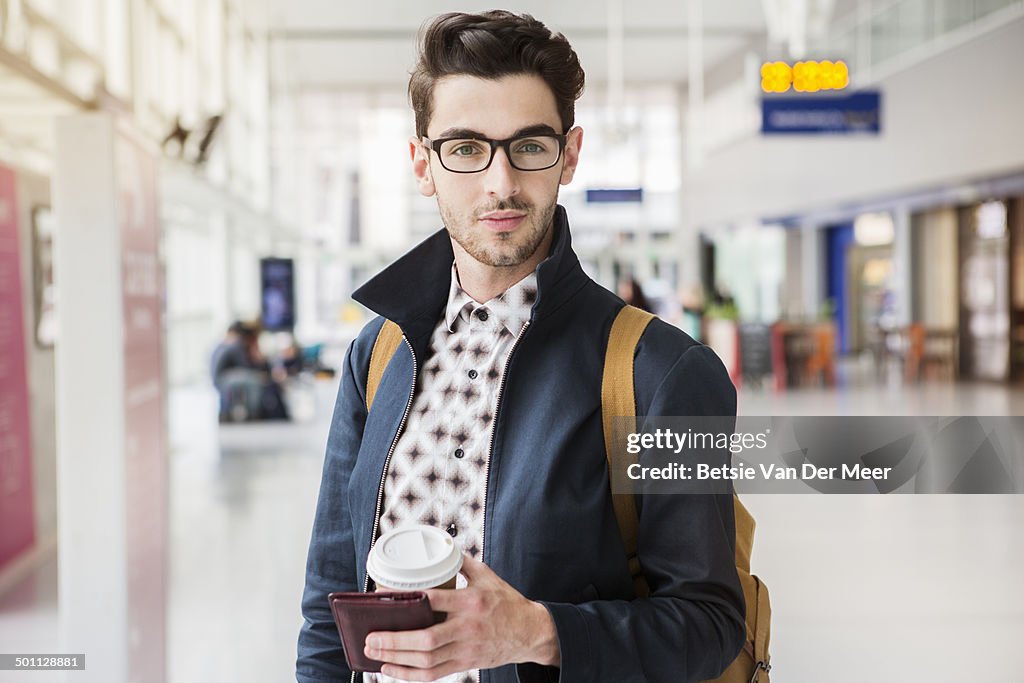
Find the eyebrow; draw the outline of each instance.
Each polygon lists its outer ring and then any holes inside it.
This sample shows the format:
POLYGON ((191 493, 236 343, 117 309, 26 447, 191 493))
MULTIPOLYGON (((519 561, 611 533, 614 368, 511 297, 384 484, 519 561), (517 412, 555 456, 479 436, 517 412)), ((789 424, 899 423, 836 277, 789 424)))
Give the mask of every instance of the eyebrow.
MULTIPOLYGON (((490 139, 485 134, 471 129, 463 128, 451 128, 444 131, 434 139, 455 138, 490 139)), ((516 130, 510 137, 510 139, 529 135, 539 135, 543 134, 558 135, 557 131, 549 125, 545 124, 534 124, 516 130)))

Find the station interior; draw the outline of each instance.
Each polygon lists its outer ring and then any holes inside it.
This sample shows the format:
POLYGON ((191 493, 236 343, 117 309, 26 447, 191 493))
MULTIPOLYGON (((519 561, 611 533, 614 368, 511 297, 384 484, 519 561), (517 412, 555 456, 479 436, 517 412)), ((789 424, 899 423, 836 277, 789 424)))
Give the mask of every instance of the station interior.
MULTIPOLYGON (((436 202, 418 193, 408 156, 415 125, 406 90, 422 23, 443 12, 491 9, 459 2, 280 0, 0 0, 0 653, 84 653, 83 671, 0 671, 0 682, 261 682, 293 680, 307 550, 334 406, 349 344, 376 315, 351 298, 352 291, 442 226, 436 202), (252 334, 280 403, 272 416, 215 387, 215 354, 236 321, 252 334)), ((581 265, 593 280, 713 348, 736 386, 740 416, 1024 416, 1024 4, 1021 0, 570 0, 510 3, 569 39, 587 75, 575 116, 586 137, 575 179, 559 189, 581 265)), ((1024 496, 1004 494, 834 495, 811 493, 743 496, 758 525, 752 567, 772 591, 772 678, 783 683, 1024 681, 1016 655, 1024 634, 1024 496)), ((1024 461, 1018 451, 1008 476, 1024 491, 1024 461)))

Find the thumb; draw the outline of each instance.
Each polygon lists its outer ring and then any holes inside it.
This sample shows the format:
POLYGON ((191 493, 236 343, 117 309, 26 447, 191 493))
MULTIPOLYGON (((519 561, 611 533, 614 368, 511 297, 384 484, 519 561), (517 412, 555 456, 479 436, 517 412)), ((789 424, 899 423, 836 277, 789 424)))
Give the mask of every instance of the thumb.
POLYGON ((467 553, 464 553, 463 565, 461 571, 466 578, 468 583, 471 584, 494 575, 493 571, 483 563, 477 560, 467 553))

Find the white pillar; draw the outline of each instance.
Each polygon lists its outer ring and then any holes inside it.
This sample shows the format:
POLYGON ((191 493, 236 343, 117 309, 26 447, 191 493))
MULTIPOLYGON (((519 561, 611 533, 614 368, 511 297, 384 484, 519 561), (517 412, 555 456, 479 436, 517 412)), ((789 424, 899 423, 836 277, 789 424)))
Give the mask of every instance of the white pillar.
POLYGON ((234 318, 230 302, 231 271, 230 250, 230 229, 225 211, 218 207, 211 212, 208 219, 208 227, 213 269, 209 275, 210 279, 211 309, 214 338, 220 338, 234 318))
POLYGON ((804 316, 809 319, 816 319, 823 299, 825 263, 826 256, 824 242, 822 238, 821 229, 817 226, 808 224, 801 227, 801 263, 802 307, 804 316))
POLYGON ((296 338, 301 343, 309 343, 310 340, 320 338, 321 334, 318 306, 319 290, 318 280, 320 271, 317 251, 314 245, 307 243, 301 243, 297 249, 295 266, 296 270, 295 276, 296 322, 296 338))
POLYGON ((97 112, 57 120, 53 195, 58 237, 55 241, 55 268, 58 299, 59 340, 56 347, 58 485, 59 603, 62 652, 86 653, 86 670, 75 672, 69 680, 101 683, 165 680, 165 613, 167 542, 167 499, 164 356, 162 330, 163 277, 158 258, 159 226, 156 210, 155 159, 117 129, 111 116, 97 112))
POLYGON ((892 284, 894 296, 896 321, 897 325, 909 325, 912 321, 912 299, 913 293, 912 274, 912 249, 911 212, 905 207, 900 207, 892 211, 893 225, 893 280, 892 284))
POLYGON ((682 107, 682 91, 677 90, 677 124, 682 133, 680 137, 682 143, 679 149, 680 168, 682 169, 682 183, 678 196, 680 222, 675 231, 676 254, 679 262, 679 282, 676 289, 701 283, 700 266, 701 242, 697 225, 693 223, 692 199, 695 194, 693 188, 696 171, 689 166, 689 147, 697 137, 691 134, 688 120, 689 110, 682 107))
POLYGON ((689 124, 687 128, 687 143, 688 169, 693 170, 701 168, 704 160, 703 143, 704 121, 703 122, 704 90, 703 30, 703 0, 689 0, 688 9, 688 31, 687 35, 688 53, 688 106, 689 124))

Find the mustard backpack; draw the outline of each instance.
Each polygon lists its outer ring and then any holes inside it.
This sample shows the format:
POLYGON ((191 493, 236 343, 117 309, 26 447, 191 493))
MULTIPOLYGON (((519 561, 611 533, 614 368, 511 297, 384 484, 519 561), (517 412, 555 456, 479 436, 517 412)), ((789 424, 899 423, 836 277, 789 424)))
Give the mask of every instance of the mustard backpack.
MULTIPOLYGON (((768 649, 770 634, 770 604, 767 586, 749 571, 756 521, 734 493, 736 537, 736 566, 746 603, 746 641, 739 655, 720 677, 705 683, 768 683, 771 667, 768 649)), ((613 454, 626 454, 626 445, 612 427, 615 416, 635 416, 633 365, 636 346, 646 327, 656 316, 628 305, 621 309, 612 326, 604 364, 602 383, 602 415, 607 459, 611 472, 613 454)), ((638 520, 634 496, 630 494, 612 495, 615 513, 626 550, 636 595, 641 598, 650 592, 641 568, 637 551, 638 520)), ((366 391, 366 405, 369 410, 386 367, 402 339, 402 332, 396 324, 387 319, 379 332, 371 354, 366 391)))

